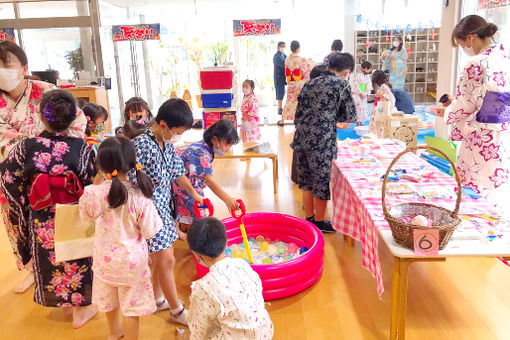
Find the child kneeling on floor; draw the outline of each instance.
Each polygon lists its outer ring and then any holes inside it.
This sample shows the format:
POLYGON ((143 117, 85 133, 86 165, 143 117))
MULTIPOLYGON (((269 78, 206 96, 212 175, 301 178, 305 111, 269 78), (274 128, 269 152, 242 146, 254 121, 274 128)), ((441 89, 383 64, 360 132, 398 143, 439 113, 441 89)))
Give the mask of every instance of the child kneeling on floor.
POLYGON ((234 339, 238 340, 249 339, 272 339, 274 331, 272 322, 265 308, 262 293, 262 284, 258 275, 244 260, 225 257, 224 253, 227 243, 225 225, 214 216, 201 219, 195 220, 188 231, 187 239, 189 246, 199 263, 209 268, 209 273, 202 278, 192 283, 192 290, 190 300, 190 309, 187 317, 190 333, 190 339, 234 339))
POLYGON ((299 96, 295 119, 296 131, 291 146, 296 152, 298 181, 299 188, 302 190, 306 219, 313 223, 324 233, 336 231, 332 227, 331 223, 324 220, 327 202, 330 198, 330 177, 332 162, 337 157, 336 122, 349 123, 355 122, 357 113, 351 93, 351 88, 347 79, 354 66, 354 58, 349 53, 336 53, 330 57, 328 69, 336 75, 321 75, 311 80, 304 85, 299 96))

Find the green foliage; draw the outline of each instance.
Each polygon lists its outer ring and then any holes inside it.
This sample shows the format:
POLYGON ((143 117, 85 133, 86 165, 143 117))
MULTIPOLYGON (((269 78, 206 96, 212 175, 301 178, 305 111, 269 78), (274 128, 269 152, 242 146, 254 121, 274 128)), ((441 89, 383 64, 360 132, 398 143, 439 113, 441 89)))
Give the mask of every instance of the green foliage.
POLYGON ((84 63, 82 50, 81 46, 75 50, 71 51, 68 51, 65 57, 70 66, 72 70, 76 73, 80 71, 84 71, 85 68, 84 63))
POLYGON ((214 62, 218 64, 219 65, 223 65, 226 63, 228 55, 228 44, 225 42, 218 42, 209 46, 212 53, 214 60, 214 62))

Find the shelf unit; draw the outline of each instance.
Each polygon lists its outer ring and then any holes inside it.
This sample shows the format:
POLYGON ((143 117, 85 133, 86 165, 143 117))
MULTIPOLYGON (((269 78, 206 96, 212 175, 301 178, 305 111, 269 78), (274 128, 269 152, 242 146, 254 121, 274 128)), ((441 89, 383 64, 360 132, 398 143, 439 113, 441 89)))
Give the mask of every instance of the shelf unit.
POLYGON ((440 28, 425 28, 421 31, 416 29, 410 33, 391 30, 387 32, 383 30, 367 30, 355 31, 355 48, 356 70, 360 68, 361 63, 366 60, 372 63, 374 69, 381 69, 382 65, 380 58, 382 52, 392 47, 392 43, 394 38, 400 35, 404 37, 405 41, 404 48, 411 48, 411 54, 408 59, 408 70, 406 77, 405 89, 409 92, 415 102, 421 103, 426 102, 436 102, 439 40, 440 28), (369 49, 366 46, 367 37, 370 43, 369 49))

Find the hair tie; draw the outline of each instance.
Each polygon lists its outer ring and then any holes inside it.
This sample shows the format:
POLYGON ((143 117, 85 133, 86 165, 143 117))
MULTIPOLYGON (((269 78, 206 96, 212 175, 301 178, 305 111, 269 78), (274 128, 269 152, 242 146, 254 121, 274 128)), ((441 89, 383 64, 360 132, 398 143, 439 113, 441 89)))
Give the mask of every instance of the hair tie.
POLYGON ((112 173, 108 173, 107 172, 106 177, 111 180, 112 178, 117 176, 118 175, 118 171, 116 170, 115 169, 112 173))
POLYGON ((42 114, 45 119, 49 122, 53 122, 55 121, 55 117, 53 116, 54 104, 50 102, 49 102, 45 104, 42 114))
POLYGON ((143 166, 142 165, 138 163, 135 167, 137 171, 141 171, 143 168, 143 166))

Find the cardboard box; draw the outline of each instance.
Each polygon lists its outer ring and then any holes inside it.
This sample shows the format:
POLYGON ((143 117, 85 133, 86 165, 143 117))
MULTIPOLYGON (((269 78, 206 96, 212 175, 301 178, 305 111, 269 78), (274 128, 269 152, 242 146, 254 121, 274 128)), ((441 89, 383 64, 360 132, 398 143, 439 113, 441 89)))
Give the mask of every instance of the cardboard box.
POLYGON ((205 109, 203 113, 204 124, 204 129, 206 129, 213 124, 221 119, 226 119, 231 120, 237 128, 237 121, 236 110, 232 108, 226 108, 224 109, 205 109))
POLYGON ((417 145, 417 140, 418 126, 419 118, 413 115, 407 114, 402 116, 398 115, 387 116, 384 122, 376 122, 377 131, 381 131, 382 135, 377 136, 381 138, 394 139, 399 140, 405 143, 409 148, 409 146, 413 147, 417 145))

